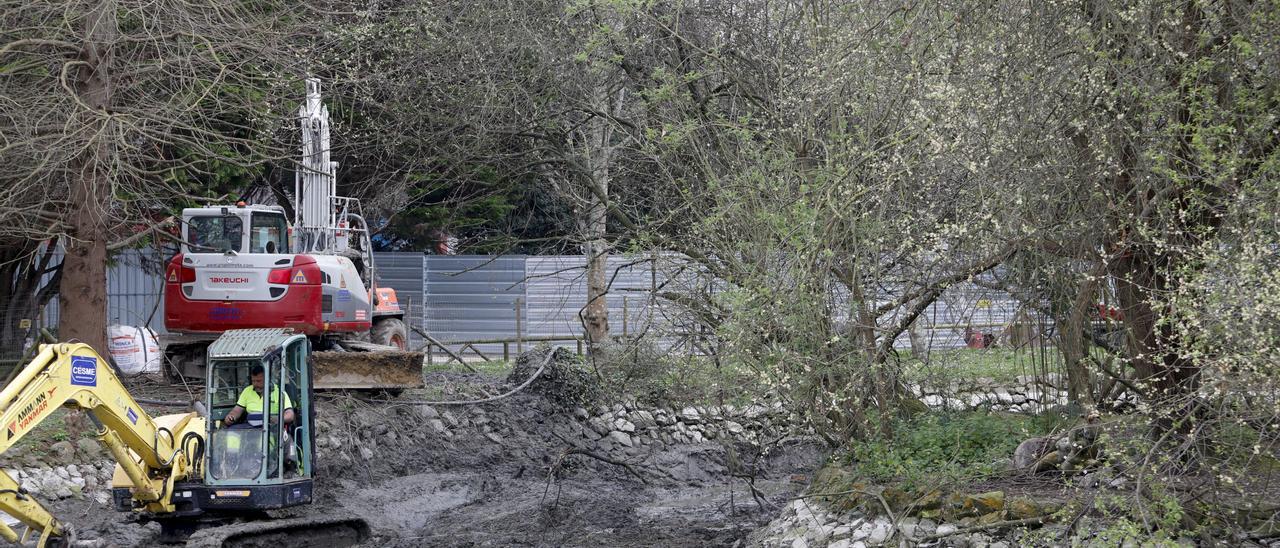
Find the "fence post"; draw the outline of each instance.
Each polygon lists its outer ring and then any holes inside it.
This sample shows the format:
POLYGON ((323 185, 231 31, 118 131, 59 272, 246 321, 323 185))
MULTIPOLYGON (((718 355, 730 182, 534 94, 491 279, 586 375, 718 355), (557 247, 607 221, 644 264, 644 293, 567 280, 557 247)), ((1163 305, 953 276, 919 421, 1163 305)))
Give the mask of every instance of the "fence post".
POLYGON ((504 361, 510 361, 510 343, 507 341, 503 341, 503 357, 504 361))
POLYGON ((622 333, 625 338, 628 334, 629 300, 627 296, 623 296, 622 333))
POLYGON ((514 308, 515 312, 517 351, 519 353, 523 353, 523 324, 522 319, 523 297, 516 297, 514 308))

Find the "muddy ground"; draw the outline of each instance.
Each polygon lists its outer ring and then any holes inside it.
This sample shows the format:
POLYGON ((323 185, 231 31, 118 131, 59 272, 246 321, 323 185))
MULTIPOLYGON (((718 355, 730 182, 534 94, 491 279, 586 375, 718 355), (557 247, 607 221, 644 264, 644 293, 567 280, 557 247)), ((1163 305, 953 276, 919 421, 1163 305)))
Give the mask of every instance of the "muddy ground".
MULTIPOLYGON (((441 397, 439 390, 413 391, 380 402, 347 394, 321 397, 317 403, 319 460, 315 503, 289 514, 313 517, 358 516, 370 523, 373 536, 365 546, 731 546, 771 519, 803 487, 824 456, 816 439, 789 435, 784 420, 756 411, 749 420, 720 409, 648 410, 635 406, 611 405, 575 406, 530 389, 496 402, 470 406, 426 406, 412 402, 441 397)), ((56 515, 77 527, 81 539, 100 539, 110 546, 151 546, 159 540, 157 524, 141 525, 90 498, 49 502, 56 515)), ((466 392, 497 394, 513 388, 499 378, 454 374, 443 380, 452 387, 467 386, 466 392)))

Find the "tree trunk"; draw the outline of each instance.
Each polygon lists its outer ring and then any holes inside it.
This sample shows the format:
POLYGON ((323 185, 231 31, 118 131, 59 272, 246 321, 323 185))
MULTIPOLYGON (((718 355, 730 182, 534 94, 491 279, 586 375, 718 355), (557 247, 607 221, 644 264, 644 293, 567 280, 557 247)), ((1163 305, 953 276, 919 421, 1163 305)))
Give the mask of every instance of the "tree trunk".
MULTIPOLYGON (((587 141, 588 183, 594 190, 587 194, 590 198, 585 225, 585 249, 587 257, 587 303, 582 314, 588 342, 593 350, 609 339, 609 324, 607 298, 607 283, 608 243, 605 238, 607 231, 608 199, 610 182, 610 166, 613 150, 612 133, 608 120, 598 116, 590 118, 587 141)), ((594 106, 598 112, 610 112, 608 91, 603 84, 597 84, 593 99, 594 106)))
MULTIPOLYGON (((70 220, 70 237, 65 240, 65 251, 59 295, 60 311, 59 338, 64 341, 75 340, 89 344, 99 352, 106 352, 107 301, 106 288, 107 250, 107 208, 112 196, 108 171, 110 167, 107 137, 92 137, 74 164, 77 169, 71 173, 71 204, 77 210, 70 220)), ((86 64, 77 68, 76 91, 83 103, 92 110, 82 110, 75 115, 82 116, 86 127, 113 123, 106 113, 111 105, 112 91, 109 70, 111 45, 117 34, 114 2, 102 2, 86 19, 86 36, 79 60, 86 64)), ((90 135, 109 136, 114 133, 106 129, 90 135)))
POLYGON ((1081 283, 1065 317, 1058 320, 1061 325, 1059 332, 1059 345, 1063 358, 1067 377, 1068 401, 1087 407, 1093 406, 1095 402, 1092 391, 1090 372, 1084 361, 1088 351, 1085 341, 1084 330, 1088 321, 1088 311, 1096 304, 1094 298, 1097 288, 1096 279, 1098 271, 1090 273, 1081 283))

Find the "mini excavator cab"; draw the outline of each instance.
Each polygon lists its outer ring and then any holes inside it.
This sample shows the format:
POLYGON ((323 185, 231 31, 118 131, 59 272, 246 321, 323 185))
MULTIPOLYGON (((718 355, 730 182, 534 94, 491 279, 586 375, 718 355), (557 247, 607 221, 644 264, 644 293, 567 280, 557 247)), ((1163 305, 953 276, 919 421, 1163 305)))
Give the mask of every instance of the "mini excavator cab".
POLYGON ((283 328, 228 331, 208 349, 207 404, 210 412, 209 465, 206 471, 206 484, 226 487, 222 496, 233 498, 235 494, 245 494, 243 502, 254 508, 274 508, 310 502, 314 462, 310 372, 308 365, 310 343, 306 336, 283 328), (238 405, 244 409, 235 424, 227 424, 227 415, 238 405))
MULTIPOLYGON (((208 457, 202 480, 176 484, 174 500, 177 510, 170 518, 212 513, 223 516, 242 512, 246 514, 311 503, 314 467, 311 377, 309 363, 310 343, 306 336, 287 329, 248 329, 227 331, 209 347, 206 387, 208 457), (238 405, 245 407, 237 421, 227 425, 226 416, 238 405), (254 376, 260 377, 255 389, 254 376)), ((184 527, 180 519, 166 519, 175 531, 184 527)))

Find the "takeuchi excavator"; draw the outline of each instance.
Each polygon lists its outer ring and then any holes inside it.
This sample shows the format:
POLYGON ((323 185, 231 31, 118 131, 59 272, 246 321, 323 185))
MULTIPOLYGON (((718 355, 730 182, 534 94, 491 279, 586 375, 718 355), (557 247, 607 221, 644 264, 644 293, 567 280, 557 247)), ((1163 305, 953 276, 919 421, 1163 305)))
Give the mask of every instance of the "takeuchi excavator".
MULTIPOLYGON (((201 546, 221 546, 289 535, 291 547, 311 545, 338 546, 359 543, 369 536, 368 524, 356 518, 261 520, 275 510, 312 503, 315 459, 309 338, 288 329, 229 330, 208 347, 205 399, 193 412, 153 417, 147 414, 117 377, 106 360, 86 344, 43 344, 37 356, 0 393, 0 422, 5 426, 0 452, 14 446, 59 407, 83 409, 98 429, 97 436, 117 462, 111 486, 113 506, 119 511, 135 513, 138 520, 160 522, 163 540, 198 539, 201 546), (224 419, 260 374, 256 390, 261 394, 263 414, 256 420, 240 420, 228 425, 224 419)), ((39 547, 68 545, 74 538, 72 527, 56 518, 7 474, 0 470, 0 509, 26 525, 21 534, 0 522, 0 536, 15 544, 37 539, 39 547)))
POLYGON ((289 327, 309 336, 317 352, 314 383, 318 389, 401 389, 422 387, 423 353, 408 351, 409 332, 394 289, 378 285, 369 226, 361 213, 359 200, 337 195, 337 163, 330 160, 329 112, 322 102, 319 79, 307 79, 305 100, 298 111, 303 146, 294 189, 294 218, 291 224, 280 205, 237 204, 183 209, 182 244, 166 268, 163 298, 165 372, 174 380, 203 377, 205 349, 219 335, 229 329, 289 327))

